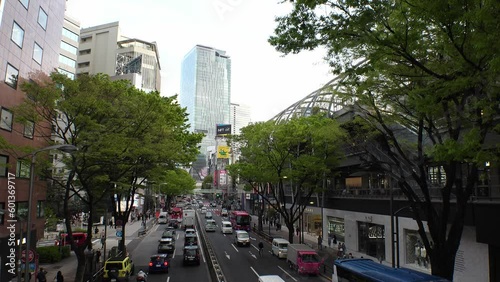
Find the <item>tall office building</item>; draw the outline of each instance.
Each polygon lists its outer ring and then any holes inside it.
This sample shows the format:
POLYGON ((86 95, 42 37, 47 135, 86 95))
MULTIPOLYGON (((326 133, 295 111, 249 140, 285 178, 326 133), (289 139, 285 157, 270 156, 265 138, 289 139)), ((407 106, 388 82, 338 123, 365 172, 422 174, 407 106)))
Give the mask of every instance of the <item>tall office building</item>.
POLYGON ((77 74, 92 74, 103 73, 108 75, 113 79, 127 79, 137 88, 147 92, 152 91, 160 91, 161 87, 160 64, 158 50, 156 43, 122 36, 119 27, 119 22, 115 22, 81 29, 80 36, 79 53, 77 61, 77 74))
MULTIPOLYGON (((59 67, 59 57, 66 0, 0 0, 0 113, 1 117, 0 128, 0 136, 8 144, 27 147, 40 148, 48 145, 47 138, 51 134, 50 130, 51 126, 42 122, 30 121, 21 123, 14 120, 12 109, 21 103, 26 96, 20 89, 20 84, 23 80, 28 79, 31 73, 38 72, 48 74, 59 67)), ((2 146, 0 153, 0 258, 2 265, 0 269, 0 281, 9 281, 17 270, 5 263, 13 261, 6 256, 16 255, 15 263, 19 259, 17 255, 19 245, 12 246, 9 242, 21 242, 26 243, 26 229, 31 239, 30 248, 34 249, 38 238, 43 237, 45 223, 44 210, 46 191, 46 182, 35 176, 31 205, 31 226, 27 226, 26 222, 28 213, 30 172, 30 164, 31 156, 15 149, 6 149, 2 146)))
POLYGON ((63 74, 66 74, 69 78, 74 79, 76 74, 76 63, 78 54, 78 50, 80 29, 80 23, 76 20, 65 14, 62 32, 62 38, 60 46, 59 63, 58 71, 63 74))
MULTIPOLYGON (((225 51, 201 45, 196 45, 184 58, 182 63, 181 78, 180 103, 182 107, 186 107, 189 115, 189 122, 191 126, 191 130, 195 132, 201 132, 205 134, 200 146, 200 153, 205 159, 209 155, 208 148, 215 146, 216 124, 228 124, 231 122, 230 109, 231 87, 231 61, 229 56, 227 56, 225 51)), ((196 165, 195 169, 200 171, 204 159, 200 157, 196 165)))
POLYGON ((250 106, 244 104, 232 103, 231 104, 231 115, 232 133, 233 135, 237 135, 241 133, 241 129, 251 123, 251 110, 250 106))

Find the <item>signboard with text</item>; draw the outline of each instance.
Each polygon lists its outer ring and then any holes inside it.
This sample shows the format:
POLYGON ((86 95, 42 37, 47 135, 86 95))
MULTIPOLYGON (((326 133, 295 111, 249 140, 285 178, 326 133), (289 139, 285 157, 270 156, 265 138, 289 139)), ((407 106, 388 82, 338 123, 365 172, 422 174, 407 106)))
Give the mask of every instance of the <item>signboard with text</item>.
POLYGON ((221 136, 231 134, 231 124, 217 124, 216 127, 216 134, 217 136, 221 136))

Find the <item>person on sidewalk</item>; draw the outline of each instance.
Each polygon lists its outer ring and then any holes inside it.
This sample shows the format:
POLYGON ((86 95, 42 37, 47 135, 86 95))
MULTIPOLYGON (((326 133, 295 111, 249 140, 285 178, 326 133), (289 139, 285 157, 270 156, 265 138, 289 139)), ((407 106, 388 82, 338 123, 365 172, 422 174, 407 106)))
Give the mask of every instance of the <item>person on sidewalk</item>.
POLYGON ((44 268, 40 268, 40 269, 37 275, 38 282, 44 282, 48 281, 46 279, 47 270, 46 272, 44 268))
POLYGON ((322 238, 321 233, 318 237, 318 249, 321 250, 322 248, 322 238))
POLYGON ((55 281, 58 282, 64 282, 64 278, 61 271, 58 271, 56 277, 55 281))

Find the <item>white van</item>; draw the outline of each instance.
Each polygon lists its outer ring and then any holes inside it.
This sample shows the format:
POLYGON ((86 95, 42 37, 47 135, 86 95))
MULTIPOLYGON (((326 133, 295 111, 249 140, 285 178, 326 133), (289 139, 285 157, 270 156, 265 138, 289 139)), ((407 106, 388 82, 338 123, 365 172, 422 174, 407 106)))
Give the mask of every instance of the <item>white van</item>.
POLYGON ((229 233, 227 234, 232 234, 233 232, 233 230, 231 222, 227 221, 222 221, 221 230, 222 233, 224 234, 229 233))
POLYGON ((258 282, 286 282, 280 276, 276 275, 261 275, 263 276, 259 276, 259 278, 258 282))
POLYGON ((158 224, 167 224, 168 218, 168 212, 160 212, 158 219, 158 224))
POLYGON ((281 238, 274 238, 272 242, 272 250, 271 248, 272 255, 276 255, 279 258, 286 258, 287 256, 287 250, 289 243, 290 242, 286 240, 281 238))

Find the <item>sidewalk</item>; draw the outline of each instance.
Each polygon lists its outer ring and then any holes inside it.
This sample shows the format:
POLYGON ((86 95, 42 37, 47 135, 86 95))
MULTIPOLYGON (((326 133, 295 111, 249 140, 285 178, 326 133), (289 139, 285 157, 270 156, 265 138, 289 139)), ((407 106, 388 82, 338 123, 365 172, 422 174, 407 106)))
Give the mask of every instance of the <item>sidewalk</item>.
MULTIPOLYGON (((323 240, 322 248, 318 250, 318 243, 317 236, 310 234, 306 232, 303 232, 304 242, 307 245, 316 250, 320 258, 324 260, 323 267, 321 270, 320 274, 331 281, 332 273, 332 269, 334 260, 337 259, 337 246, 333 244, 329 248, 327 240, 323 240)), ((274 238, 282 238, 288 240, 289 238, 289 232, 288 228, 284 225, 281 226, 281 230, 277 231, 275 225, 269 226, 269 224, 263 224, 263 233, 269 235, 274 238)), ((299 236, 294 232, 294 238, 293 243, 298 245, 299 241, 299 236)), ((257 225, 258 221, 258 216, 252 214, 252 222, 257 225)))
MULTIPOLYGON (((78 263, 76 255, 72 251, 69 257, 55 263, 49 264, 40 264, 47 272, 47 281, 53 281, 58 271, 61 271, 65 282, 73 282, 75 276, 78 263)), ((141 227, 141 221, 135 221, 132 223, 127 223, 125 230, 125 246, 133 240, 133 239, 138 238, 138 231, 141 227)), ((116 236, 116 229, 107 227, 106 249, 106 255, 111 248, 118 245, 118 240, 116 236)), ((97 238, 92 237, 93 247, 94 250, 102 249, 102 246, 100 242, 100 236, 101 232, 104 233, 104 225, 98 225, 99 233, 97 234, 97 238)), ((149 230, 154 224, 154 218, 147 221, 147 226, 149 230)), ((103 258, 101 254, 101 263, 103 258)))

